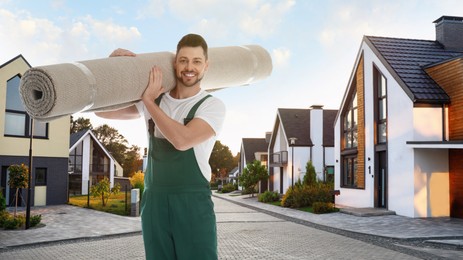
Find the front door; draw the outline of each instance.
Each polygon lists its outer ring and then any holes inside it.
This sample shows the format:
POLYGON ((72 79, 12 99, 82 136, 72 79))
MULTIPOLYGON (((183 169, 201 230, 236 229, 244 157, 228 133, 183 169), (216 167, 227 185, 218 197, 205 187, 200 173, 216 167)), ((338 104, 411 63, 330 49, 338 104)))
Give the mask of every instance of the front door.
POLYGON ((283 175, 283 167, 280 167, 280 194, 281 194, 285 193, 283 191, 283 178, 284 180, 283 175))
POLYGON ((377 166, 377 168, 375 172, 375 207, 382 208, 387 208, 387 164, 386 151, 380 151, 382 152, 377 152, 377 157, 376 157, 378 161, 377 166))

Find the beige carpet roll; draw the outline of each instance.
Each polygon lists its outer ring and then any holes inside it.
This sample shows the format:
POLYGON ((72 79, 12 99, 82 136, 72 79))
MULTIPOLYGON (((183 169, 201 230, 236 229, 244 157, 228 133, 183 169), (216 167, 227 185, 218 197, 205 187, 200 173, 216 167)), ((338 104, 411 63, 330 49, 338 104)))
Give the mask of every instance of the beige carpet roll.
MULTIPOLYGON (((49 121, 62 116, 80 112, 101 111, 127 107, 140 99, 147 85, 150 69, 155 65, 161 68, 163 75, 163 85, 168 91, 175 86, 175 79, 173 67, 174 53, 168 52, 138 54, 134 57, 115 57, 52 65, 34 67, 28 70, 21 79, 20 88, 21 97, 26 110, 31 117, 40 121, 49 121)), ((234 46, 209 48, 209 67, 201 84, 202 89, 210 91, 228 87, 246 85, 264 79, 270 75, 272 70, 272 62, 269 53, 261 47, 256 45, 248 45, 244 46, 234 46)))

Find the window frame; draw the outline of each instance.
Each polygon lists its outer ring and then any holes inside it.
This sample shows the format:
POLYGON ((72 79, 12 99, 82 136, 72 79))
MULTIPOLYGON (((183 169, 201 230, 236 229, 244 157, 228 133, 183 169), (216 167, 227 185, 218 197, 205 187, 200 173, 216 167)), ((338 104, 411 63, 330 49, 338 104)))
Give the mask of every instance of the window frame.
MULTIPOLYGON (((5 120, 4 124, 5 128, 4 135, 6 137, 31 138, 31 132, 32 118, 27 114, 21 102, 22 111, 18 109, 17 103, 21 100, 12 100, 15 102, 10 108, 7 101, 5 104, 5 120), (11 115, 20 116, 25 119, 20 119, 20 123, 24 122, 24 128, 22 133, 14 134, 16 133, 6 133, 8 122, 12 123, 8 119, 8 114, 11 115)), ((49 135, 49 123, 46 123, 42 126, 40 126, 44 123, 34 121, 33 126, 34 124, 33 138, 40 139, 48 139, 49 135), (44 133, 44 135, 37 135, 37 129, 44 133), (39 126, 42 129, 38 129, 39 126)), ((8 97, 9 91, 19 91, 19 85, 13 85, 9 83, 13 80, 19 79, 18 84, 21 78, 20 74, 16 74, 16 75, 9 79, 6 83, 6 96, 8 97)), ((18 95, 13 95, 16 97, 18 95)))
POLYGON ((356 88, 350 95, 351 99, 350 99, 348 107, 342 115, 342 139, 341 158, 341 162, 340 186, 343 188, 358 188, 358 183, 357 168, 358 160, 357 156, 358 152, 358 98, 356 88), (349 135, 351 136, 349 141, 349 135), (348 120, 350 120, 350 125, 348 120), (348 162, 348 165, 345 163, 348 162))
POLYGON ((47 178, 48 173, 47 168, 42 167, 38 167, 36 168, 35 169, 35 175, 34 179, 35 183, 35 186, 47 186, 47 178), (44 170, 44 176, 43 181, 39 182, 38 181, 38 172, 42 171, 40 170, 44 170))

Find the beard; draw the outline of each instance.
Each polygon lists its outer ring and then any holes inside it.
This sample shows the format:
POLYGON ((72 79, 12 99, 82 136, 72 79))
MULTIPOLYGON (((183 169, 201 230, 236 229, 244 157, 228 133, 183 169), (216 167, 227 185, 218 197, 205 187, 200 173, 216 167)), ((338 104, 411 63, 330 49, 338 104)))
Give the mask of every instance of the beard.
POLYGON ((180 73, 180 75, 177 73, 175 73, 178 82, 179 82, 183 85, 187 87, 191 87, 196 85, 200 83, 202 80, 204 76, 203 74, 202 77, 197 77, 197 79, 193 81, 185 82, 182 77, 182 73, 180 73))

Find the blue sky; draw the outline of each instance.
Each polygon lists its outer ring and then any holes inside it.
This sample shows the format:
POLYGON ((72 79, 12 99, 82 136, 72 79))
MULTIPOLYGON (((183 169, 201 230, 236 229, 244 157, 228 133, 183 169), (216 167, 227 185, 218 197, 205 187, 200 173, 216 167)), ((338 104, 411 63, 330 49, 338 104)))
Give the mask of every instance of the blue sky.
MULTIPOLYGON (((251 0, 143 0, 99 1, 83 0, 79 1, 53 0, 0 0, 0 65, 21 53, 31 65, 35 66, 107 57, 115 48, 122 47, 138 53, 165 51, 174 51, 178 40, 187 33, 199 33, 205 37, 210 47, 257 44, 268 50, 272 57, 274 68, 271 76, 263 81, 244 87, 232 87, 212 93, 223 100, 228 110, 223 132, 217 138, 235 153, 239 151, 242 138, 263 138, 266 131, 272 131, 278 108, 308 108, 312 105, 324 105, 324 109, 338 109, 357 55, 363 35, 435 40, 435 27, 432 22, 443 15, 463 16, 463 0, 391 0, 387 1, 367 0, 281 0, 277 1, 251 0)), ((128 139, 130 145, 146 146, 146 138, 143 134, 144 123, 140 120, 126 121, 107 120, 103 121, 89 113, 75 115, 90 118, 94 126, 106 123, 115 128, 128 139)))

